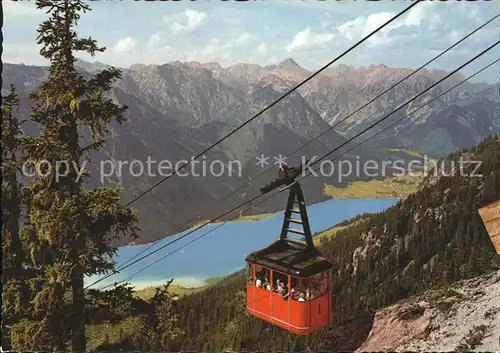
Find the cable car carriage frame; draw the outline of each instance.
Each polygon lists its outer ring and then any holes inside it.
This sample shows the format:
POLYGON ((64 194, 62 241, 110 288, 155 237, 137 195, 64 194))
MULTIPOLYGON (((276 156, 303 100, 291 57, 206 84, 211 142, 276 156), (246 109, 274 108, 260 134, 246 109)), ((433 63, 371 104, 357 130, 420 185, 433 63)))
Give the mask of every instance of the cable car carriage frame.
POLYGON ((246 257, 247 267, 246 301, 247 313, 297 335, 306 335, 326 325, 332 325, 332 265, 314 246, 302 190, 298 182, 290 180, 286 183, 289 189, 289 193, 281 233, 278 239, 266 248, 252 252, 246 257), (287 237, 289 233, 302 235, 304 240, 287 237), (302 225, 302 230, 290 228, 291 223, 302 225))

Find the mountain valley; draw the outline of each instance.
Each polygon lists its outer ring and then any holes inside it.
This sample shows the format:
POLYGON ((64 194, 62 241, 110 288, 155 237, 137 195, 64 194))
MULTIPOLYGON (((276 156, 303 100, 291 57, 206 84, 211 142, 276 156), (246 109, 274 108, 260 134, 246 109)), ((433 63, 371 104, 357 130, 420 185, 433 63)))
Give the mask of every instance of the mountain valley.
MULTIPOLYGON (((349 113, 408 74, 411 70, 378 65, 356 68, 341 64, 326 70, 324 74, 312 80, 205 154, 203 158, 208 163, 218 160, 228 167, 232 161, 237 167, 230 176, 228 168, 221 176, 174 176, 150 193, 139 199, 134 205, 138 210, 142 234, 136 243, 143 243, 176 233, 201 220, 216 217, 259 193, 259 188, 276 178, 277 173, 273 158, 290 154, 334 125, 339 125, 285 161, 290 165, 325 154, 343 144, 349 138, 446 74, 439 70, 422 70, 366 108, 339 124, 349 113), (268 171, 256 165, 256 156, 270 156, 268 171)), ((95 186, 103 183, 122 184, 125 190, 124 201, 130 200, 162 179, 155 167, 164 159, 170 162, 169 173, 178 168, 274 101, 310 74, 290 58, 278 64, 264 67, 248 64, 239 64, 223 69, 218 63, 174 62, 162 65, 134 65, 122 71, 122 76, 109 95, 114 102, 128 106, 124 125, 112 124, 112 135, 102 152, 92 158, 87 166, 92 173, 88 184, 95 186), (143 164, 148 159, 154 161, 153 172, 135 176, 130 163, 136 160, 143 164), (119 174, 120 161, 124 169, 119 174)), ((500 131, 500 107, 492 85, 466 83, 387 132, 349 152, 341 159, 356 162, 394 160, 400 159, 406 162, 418 158, 407 150, 438 157, 459 149, 474 145, 482 138, 500 131)), ((4 63, 3 78, 3 92, 11 82, 21 98, 20 115, 26 117, 29 105, 26 95, 47 76, 47 68, 4 63)), ((374 178, 364 172, 339 178, 339 171, 335 170, 332 176, 313 177, 303 185, 309 203, 321 202, 329 197, 323 193, 323 185, 344 186, 355 180, 369 180, 374 178)), ((247 212, 252 215, 282 210, 282 202, 273 198, 247 212)), ((417 106, 461 79, 458 75, 420 99, 417 106)), ((77 61, 81 71, 86 74, 108 67, 103 64, 77 61)), ((333 161, 355 144, 350 143, 328 157, 333 161)), ((37 126, 27 124, 24 129, 27 135, 37 132, 37 126)), ((232 219, 240 216, 238 211, 226 215, 222 219, 232 219)), ((401 117, 404 112, 397 112, 391 120, 401 117)), ((390 167, 385 178, 396 172, 390 167)), ((364 135, 356 140, 360 142, 368 137, 364 135)), ((124 238, 119 244, 128 243, 124 238)))

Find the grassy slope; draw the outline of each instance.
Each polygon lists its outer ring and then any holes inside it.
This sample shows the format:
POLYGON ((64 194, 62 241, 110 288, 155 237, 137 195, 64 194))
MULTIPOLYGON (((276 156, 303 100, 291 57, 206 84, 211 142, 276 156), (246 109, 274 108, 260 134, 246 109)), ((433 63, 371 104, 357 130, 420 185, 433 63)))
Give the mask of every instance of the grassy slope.
MULTIPOLYGON (((226 277, 217 277, 206 280, 206 285, 199 287, 185 287, 176 283, 172 283, 169 287, 169 292, 179 297, 190 294, 198 292, 218 283, 226 277)), ((154 294, 157 286, 150 286, 135 292, 138 297, 144 300, 149 300, 154 294)))
POLYGON ((347 224, 348 225, 341 224, 343 225, 337 225, 318 233, 314 237, 314 243, 317 247, 324 240, 333 238, 338 232, 346 230, 354 226, 358 226, 366 220, 366 218, 359 218, 354 221, 347 224))
POLYGON ((402 149, 394 148, 392 149, 386 149, 387 151, 396 152, 401 152, 407 154, 407 155, 419 158, 423 158, 424 156, 418 152, 405 149, 402 149))
POLYGON ((404 176, 397 176, 381 180, 357 181, 344 188, 340 188, 330 185, 325 185, 324 192, 327 195, 333 198, 343 199, 348 198, 386 198, 388 197, 403 198, 409 195, 410 193, 415 192, 423 179, 423 175, 416 175, 414 176, 406 175, 404 176))
MULTIPOLYGON (((276 213, 267 213, 255 215, 242 215, 241 212, 239 217, 235 219, 230 221, 231 222, 244 221, 258 221, 267 219, 273 216, 276 213)), ((210 221, 208 220, 202 220, 204 221, 200 221, 194 225, 193 225, 192 229, 203 225, 208 222, 210 221)), ((221 222, 214 222, 211 224, 219 224, 223 222, 221 222)))
MULTIPOLYGON (((429 168, 437 160, 430 158, 425 169, 422 165, 415 165, 412 175, 407 174, 386 178, 382 180, 358 181, 352 183, 345 187, 337 187, 326 184, 323 192, 330 197, 343 199, 348 198, 385 198, 387 197, 404 198, 417 190, 424 178, 425 170, 429 168)), ((418 152, 404 149, 393 148, 385 150, 403 155, 405 158, 409 156, 421 160, 425 157, 418 152)), ((401 156, 393 156, 392 159, 400 159, 401 156)))

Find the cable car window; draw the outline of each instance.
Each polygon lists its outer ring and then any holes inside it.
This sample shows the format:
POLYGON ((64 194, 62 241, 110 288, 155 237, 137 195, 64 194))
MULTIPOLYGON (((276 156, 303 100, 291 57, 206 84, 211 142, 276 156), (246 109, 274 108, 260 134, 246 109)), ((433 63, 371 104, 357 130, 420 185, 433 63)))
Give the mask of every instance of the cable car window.
POLYGON ((248 273, 247 280, 247 284, 253 285, 253 279, 252 268, 252 264, 248 263, 247 266, 247 275, 248 273))
POLYGON ((265 289, 270 290, 270 270, 264 267, 256 265, 256 278, 255 285, 256 287, 265 289))
POLYGON ((288 299, 289 295, 288 280, 288 276, 284 274, 274 271, 273 272, 273 282, 274 280, 273 286, 274 292, 278 293, 284 300, 288 299))
POLYGON ((278 289, 284 285, 286 287, 288 287, 288 276, 284 274, 274 271, 273 272, 273 289, 274 291, 278 291, 278 289))
POLYGON ((261 266, 256 266, 255 269, 255 277, 256 277, 255 281, 255 285, 257 288, 261 288, 264 280, 264 276, 265 272, 264 268, 261 266))
POLYGON ((323 295, 327 293, 328 289, 327 280, 328 279, 327 272, 322 272, 315 275, 311 278, 311 299, 313 299, 323 295))
POLYGON ((307 295, 309 286, 308 279, 306 278, 298 278, 292 277, 291 284, 291 295, 292 299, 299 301, 306 301, 307 299, 307 295))

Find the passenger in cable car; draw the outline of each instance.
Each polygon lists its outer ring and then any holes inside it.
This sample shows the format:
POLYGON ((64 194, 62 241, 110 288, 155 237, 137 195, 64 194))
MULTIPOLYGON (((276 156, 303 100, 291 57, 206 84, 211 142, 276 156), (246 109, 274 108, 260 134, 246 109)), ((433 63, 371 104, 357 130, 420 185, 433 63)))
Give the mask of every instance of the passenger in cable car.
POLYGON ((263 287, 264 288, 269 291, 271 290, 271 285, 269 279, 269 269, 266 268, 265 271, 265 273, 263 287))
POLYGON ((271 291, 270 281, 269 281, 267 273, 266 276, 264 280, 263 288, 264 288, 269 291, 271 291))
POLYGON ((265 286, 265 282, 266 274, 264 269, 262 268, 258 268, 257 272, 256 270, 256 274, 257 280, 256 278, 255 286, 258 288, 264 288, 265 286))
POLYGON ((280 283, 277 293, 285 300, 287 300, 289 296, 288 289, 284 282, 280 282, 280 283))
POLYGON ((261 288, 262 286, 262 282, 260 278, 257 278, 255 284, 255 285, 257 288, 261 288))
POLYGON ((300 293, 299 296, 298 300, 299 302, 303 302, 307 301, 305 299, 305 295, 304 293, 300 293))
POLYGON ((302 294, 304 298, 305 298, 308 285, 307 280, 302 279, 298 278, 293 278, 292 276, 292 283, 291 296, 293 300, 299 300, 299 299, 301 295, 302 294))

